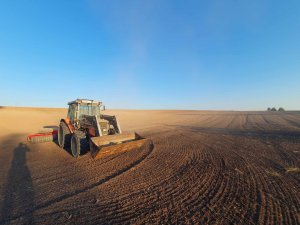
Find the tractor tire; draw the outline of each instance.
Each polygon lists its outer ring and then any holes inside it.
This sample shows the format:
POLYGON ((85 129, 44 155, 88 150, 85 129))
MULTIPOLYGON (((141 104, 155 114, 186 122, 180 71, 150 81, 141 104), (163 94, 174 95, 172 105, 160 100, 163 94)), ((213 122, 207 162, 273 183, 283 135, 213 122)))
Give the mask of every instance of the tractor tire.
POLYGON ((71 139, 71 133, 69 129, 65 123, 64 122, 60 122, 59 128, 58 131, 58 144, 60 147, 65 149, 70 147, 71 139))
POLYGON ((89 146, 85 133, 81 131, 75 131, 72 136, 71 141, 71 152, 73 156, 73 157, 77 158, 81 155, 87 152, 89 146))

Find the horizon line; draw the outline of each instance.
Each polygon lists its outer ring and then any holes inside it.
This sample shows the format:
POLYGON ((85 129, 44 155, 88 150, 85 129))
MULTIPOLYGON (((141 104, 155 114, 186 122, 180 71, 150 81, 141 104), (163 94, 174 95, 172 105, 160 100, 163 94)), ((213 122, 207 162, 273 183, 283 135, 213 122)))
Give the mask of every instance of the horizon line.
MULTIPOLYGON (((101 111, 112 110, 121 110, 140 111, 186 111, 224 111, 233 112, 231 111, 240 112, 268 112, 268 110, 266 108, 265 110, 259 109, 247 109, 249 110, 243 109, 190 109, 170 108, 148 108, 144 109, 130 108, 106 108, 105 110, 101 110, 101 111)), ((0 109, 6 108, 33 109, 68 109, 68 107, 53 107, 33 106, 4 106, 0 105, 0 109)), ((282 112, 295 112, 300 111, 300 109, 292 109, 290 110, 286 110, 282 112)), ((279 112, 277 111, 270 111, 273 112, 279 112)))

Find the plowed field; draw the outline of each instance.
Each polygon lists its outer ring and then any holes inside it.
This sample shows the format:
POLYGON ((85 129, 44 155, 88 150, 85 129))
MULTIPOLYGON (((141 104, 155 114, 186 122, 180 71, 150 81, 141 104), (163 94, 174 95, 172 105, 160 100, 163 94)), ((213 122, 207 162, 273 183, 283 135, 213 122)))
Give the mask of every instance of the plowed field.
POLYGON ((61 149, 53 142, 48 143, 32 144, 26 142, 26 135, 36 131, 44 126, 57 126, 60 118, 66 116, 66 109, 33 109, 1 108, 0 113, 0 166, 0 224, 146 224, 300 224, 300 112, 227 112, 205 111, 105 111, 106 114, 117 114, 123 130, 135 131, 153 141, 153 145, 147 144, 139 149, 95 160, 87 154, 76 160, 66 151, 61 149))

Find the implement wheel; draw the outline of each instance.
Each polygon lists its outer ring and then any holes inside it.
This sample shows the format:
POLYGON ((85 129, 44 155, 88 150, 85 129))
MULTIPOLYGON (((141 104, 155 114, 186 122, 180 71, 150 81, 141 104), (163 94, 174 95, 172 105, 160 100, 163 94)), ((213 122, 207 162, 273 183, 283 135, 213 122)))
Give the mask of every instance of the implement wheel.
POLYGON ((72 134, 71 143, 71 152, 73 156, 74 157, 76 158, 85 153, 88 149, 88 141, 87 141, 85 133, 81 131, 75 131, 73 135, 72 134))
POLYGON ((71 133, 69 129, 65 123, 64 122, 60 122, 59 128, 58 131, 58 143, 60 147, 65 149, 69 147, 70 147, 71 135, 71 133))

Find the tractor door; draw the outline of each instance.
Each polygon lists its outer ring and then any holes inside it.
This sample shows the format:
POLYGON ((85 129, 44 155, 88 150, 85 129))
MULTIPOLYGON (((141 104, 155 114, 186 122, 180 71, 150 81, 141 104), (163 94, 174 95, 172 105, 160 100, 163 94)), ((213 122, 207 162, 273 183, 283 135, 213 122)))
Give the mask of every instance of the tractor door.
POLYGON ((67 116, 69 119, 72 125, 74 122, 75 117, 76 119, 75 111, 76 113, 76 107, 78 107, 74 104, 73 104, 69 105, 68 113, 67 116))

